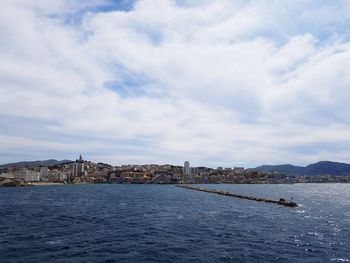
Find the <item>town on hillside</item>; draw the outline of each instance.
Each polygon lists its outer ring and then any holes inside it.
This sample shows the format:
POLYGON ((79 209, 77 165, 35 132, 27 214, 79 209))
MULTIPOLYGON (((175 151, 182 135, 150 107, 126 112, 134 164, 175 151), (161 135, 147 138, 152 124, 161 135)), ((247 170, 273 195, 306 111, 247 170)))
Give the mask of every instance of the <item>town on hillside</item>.
POLYGON ((182 167, 168 164, 162 165, 153 164, 139 165, 129 165, 113 166, 103 163, 96 163, 85 160, 81 156, 75 161, 64 162, 49 166, 47 165, 29 165, 22 167, 14 165, 0 169, 0 186, 12 186, 34 184, 51 184, 58 183, 73 184, 86 183, 147 184, 208 184, 225 183, 248 184, 266 184, 305 183, 350 182, 350 176, 341 176, 319 175, 315 176, 295 175, 289 175, 279 172, 273 171, 267 172, 257 171, 253 169, 245 169, 241 167, 226 168, 218 167, 216 169, 204 167, 191 167, 187 160, 182 167))

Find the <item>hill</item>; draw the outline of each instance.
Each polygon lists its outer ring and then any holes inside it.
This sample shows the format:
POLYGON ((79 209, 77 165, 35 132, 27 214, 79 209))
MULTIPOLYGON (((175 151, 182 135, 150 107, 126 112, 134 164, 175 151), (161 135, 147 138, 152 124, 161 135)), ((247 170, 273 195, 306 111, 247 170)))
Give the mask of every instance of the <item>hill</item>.
POLYGON ((253 169, 257 171, 272 172, 274 171, 292 175, 292 174, 297 175, 335 175, 333 176, 340 175, 350 175, 350 164, 336 162, 326 161, 321 161, 304 167, 302 166, 296 166, 288 164, 282 165, 262 165, 253 169))
POLYGON ((11 163, 0 165, 0 168, 17 167, 37 166, 51 166, 66 163, 70 163, 73 161, 69 160, 60 160, 50 159, 48 160, 29 161, 25 161, 19 162, 11 163))

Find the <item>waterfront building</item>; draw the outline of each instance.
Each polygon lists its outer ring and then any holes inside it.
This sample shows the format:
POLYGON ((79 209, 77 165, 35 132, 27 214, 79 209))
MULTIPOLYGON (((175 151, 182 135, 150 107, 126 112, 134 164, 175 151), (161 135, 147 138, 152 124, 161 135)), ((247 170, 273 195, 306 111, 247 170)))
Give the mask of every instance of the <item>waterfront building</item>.
POLYGON ((49 182, 54 182, 52 183, 59 182, 63 182, 67 181, 68 177, 67 174, 63 173, 58 170, 53 170, 55 171, 50 172, 49 177, 49 182))
POLYGON ((44 166, 40 168, 40 176, 43 177, 47 177, 49 174, 49 170, 47 166, 44 166))
POLYGON ((40 180, 40 173, 38 172, 30 172, 26 174, 24 180, 26 182, 39 182, 40 180))
POLYGON ((33 182, 39 182, 40 180, 40 173, 32 170, 30 170, 26 168, 21 168, 20 170, 15 172, 14 174, 14 178, 16 181, 33 182))
POLYGON ((84 173, 84 161, 81 155, 80 156, 78 160, 76 160, 73 164, 72 171, 72 175, 73 179, 75 177, 81 177, 84 173))
POLYGON ((198 175, 199 174, 199 170, 198 167, 190 167, 190 174, 193 175, 198 175))
POLYGON ((185 160, 183 170, 183 174, 188 175, 190 174, 190 164, 187 160, 186 162, 185 160))

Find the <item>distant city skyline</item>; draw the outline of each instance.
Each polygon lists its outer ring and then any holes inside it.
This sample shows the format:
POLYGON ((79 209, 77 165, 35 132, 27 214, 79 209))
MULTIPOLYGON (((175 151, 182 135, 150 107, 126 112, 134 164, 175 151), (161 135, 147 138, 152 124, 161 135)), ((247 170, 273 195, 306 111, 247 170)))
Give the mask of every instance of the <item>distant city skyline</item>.
POLYGON ((55 1, 33 0, 5 0, 0 3, 0 106, 0 164, 19 161, 45 160, 50 158, 75 160, 80 153, 88 160, 105 162, 114 165, 129 163, 136 164, 154 163, 183 165, 187 159, 192 166, 223 167, 243 166, 248 168, 264 164, 286 164, 305 165, 323 160, 350 163, 350 110, 349 79, 350 57, 350 2, 342 0, 279 1, 207 0, 194 1, 172 0, 120 0, 59 0, 55 1))

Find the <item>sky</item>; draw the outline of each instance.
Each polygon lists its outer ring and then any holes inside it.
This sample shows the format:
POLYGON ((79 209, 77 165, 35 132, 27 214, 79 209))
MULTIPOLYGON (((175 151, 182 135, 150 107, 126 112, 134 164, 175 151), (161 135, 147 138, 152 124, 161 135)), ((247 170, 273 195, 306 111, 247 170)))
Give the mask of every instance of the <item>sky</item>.
POLYGON ((118 165, 123 164, 168 163, 180 165, 187 159, 194 166, 252 167, 263 164, 291 164, 306 165, 323 159, 350 163, 350 0, 344 0, 141 0, 79 0, 1 0, 0 16, 0 163, 28 160, 59 159, 76 159, 81 153, 85 159, 118 165))

